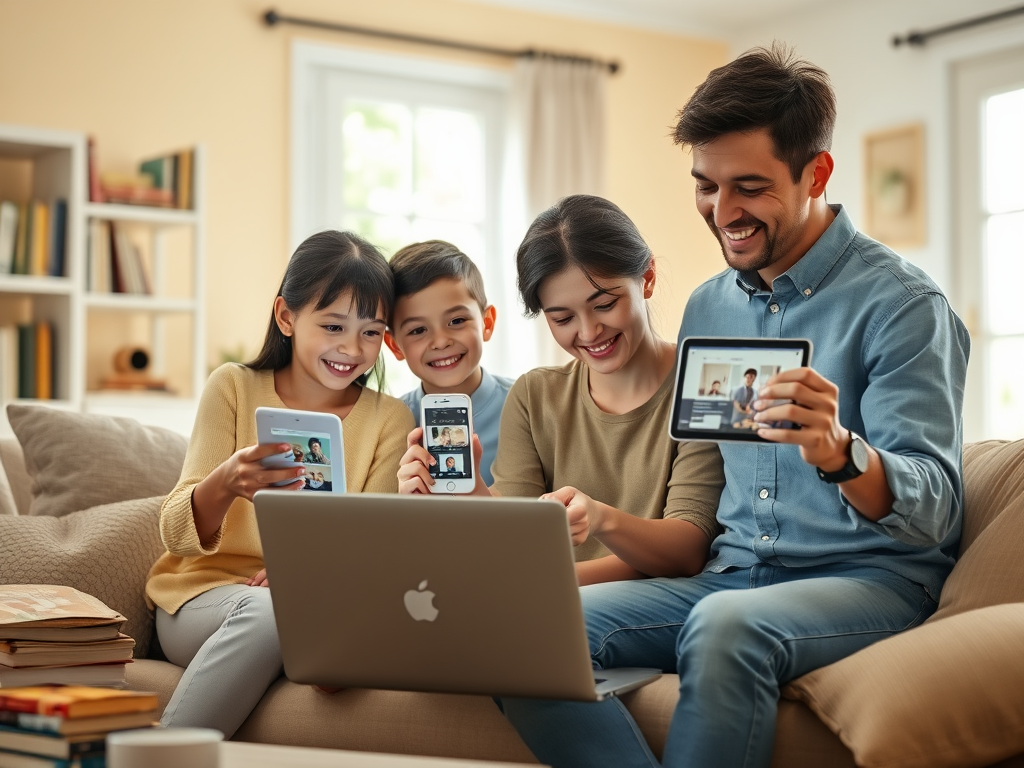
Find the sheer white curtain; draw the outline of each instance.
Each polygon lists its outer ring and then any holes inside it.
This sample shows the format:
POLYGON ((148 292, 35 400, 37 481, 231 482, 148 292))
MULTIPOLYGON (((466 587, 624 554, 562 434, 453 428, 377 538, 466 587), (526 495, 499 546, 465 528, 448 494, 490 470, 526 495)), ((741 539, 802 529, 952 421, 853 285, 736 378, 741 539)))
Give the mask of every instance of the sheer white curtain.
POLYGON ((521 372, 536 366, 562 364, 569 357, 554 343, 543 319, 527 320, 522 317, 514 279, 514 254, 530 222, 541 212, 566 195, 581 193, 600 195, 604 193, 605 159, 606 87, 607 67, 599 63, 553 57, 537 56, 517 60, 513 78, 509 151, 505 177, 507 181, 505 227, 510 280, 503 287, 502 301, 511 311, 504 311, 505 326, 515 369, 521 372))

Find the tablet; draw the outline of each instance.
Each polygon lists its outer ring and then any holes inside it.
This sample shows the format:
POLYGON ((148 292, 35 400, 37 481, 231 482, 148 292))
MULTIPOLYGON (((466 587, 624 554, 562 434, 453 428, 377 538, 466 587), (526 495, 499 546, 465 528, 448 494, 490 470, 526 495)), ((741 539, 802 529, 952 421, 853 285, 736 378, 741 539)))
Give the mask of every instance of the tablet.
POLYGON ((342 435, 342 422, 336 415, 327 413, 265 407, 258 407, 256 411, 257 434, 259 444, 276 443, 287 443, 292 446, 291 450, 262 460, 262 465, 270 467, 293 467, 304 466, 306 470, 304 490, 326 492, 345 493, 346 489, 342 435))
POLYGON ((805 339, 715 338, 686 337, 679 346, 673 408, 669 429, 670 436, 676 440, 699 440, 767 442, 755 432, 759 427, 800 428, 790 422, 755 422, 752 404, 757 398, 757 392, 772 376, 783 371, 810 365, 812 343, 805 339))

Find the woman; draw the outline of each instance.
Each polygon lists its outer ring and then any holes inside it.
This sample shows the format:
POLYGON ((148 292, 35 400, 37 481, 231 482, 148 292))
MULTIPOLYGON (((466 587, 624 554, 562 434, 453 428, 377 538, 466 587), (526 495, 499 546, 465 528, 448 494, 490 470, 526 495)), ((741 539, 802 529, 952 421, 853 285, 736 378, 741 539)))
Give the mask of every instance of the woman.
MULTIPOLYGON (((717 527, 715 515, 724 481, 720 453, 714 443, 674 443, 666 432, 672 404, 675 345, 658 337, 652 325, 647 302, 653 293, 657 270, 650 250, 629 218, 615 204, 598 197, 579 195, 564 198, 534 220, 517 252, 518 288, 529 315, 543 315, 556 342, 574 358, 568 365, 532 370, 515 382, 504 405, 491 489, 478 479, 474 494, 545 497, 565 503, 576 552, 578 577, 581 584, 654 576, 691 575, 702 571, 717 527)), ((401 493, 425 493, 433 482, 426 467, 435 460, 421 445, 421 430, 413 430, 398 474, 401 493)))

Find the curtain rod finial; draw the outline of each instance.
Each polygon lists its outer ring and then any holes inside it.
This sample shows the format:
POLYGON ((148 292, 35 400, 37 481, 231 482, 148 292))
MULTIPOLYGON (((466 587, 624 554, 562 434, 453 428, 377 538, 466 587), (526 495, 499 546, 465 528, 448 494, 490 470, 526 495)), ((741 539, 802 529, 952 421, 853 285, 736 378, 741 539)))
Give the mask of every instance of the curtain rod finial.
POLYGON ((277 24, 280 18, 277 12, 273 9, 268 9, 263 16, 263 18, 267 26, 273 26, 277 24))

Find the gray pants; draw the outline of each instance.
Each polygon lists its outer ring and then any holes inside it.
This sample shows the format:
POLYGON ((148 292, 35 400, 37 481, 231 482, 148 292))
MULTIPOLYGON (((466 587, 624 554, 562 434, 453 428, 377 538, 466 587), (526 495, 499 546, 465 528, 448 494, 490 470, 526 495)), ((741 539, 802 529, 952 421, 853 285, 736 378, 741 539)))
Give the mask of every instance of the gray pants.
POLYGON ((282 673, 282 660, 269 588, 240 585, 228 585, 209 590, 186 603, 173 616, 158 608, 156 612, 156 627, 162 649, 170 661, 186 669, 161 718, 161 724, 167 727, 206 727, 218 729, 229 739, 246 719, 268 688, 282 673))

